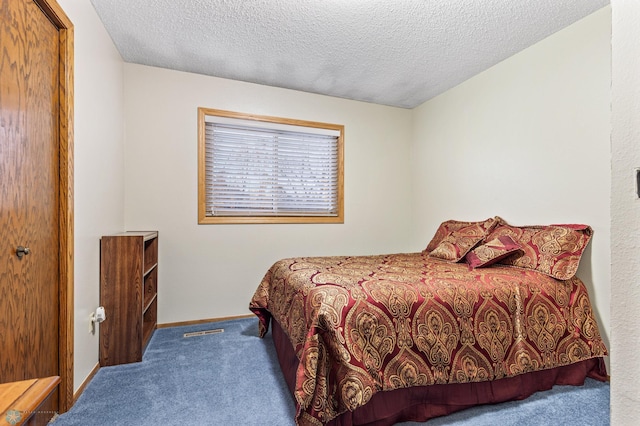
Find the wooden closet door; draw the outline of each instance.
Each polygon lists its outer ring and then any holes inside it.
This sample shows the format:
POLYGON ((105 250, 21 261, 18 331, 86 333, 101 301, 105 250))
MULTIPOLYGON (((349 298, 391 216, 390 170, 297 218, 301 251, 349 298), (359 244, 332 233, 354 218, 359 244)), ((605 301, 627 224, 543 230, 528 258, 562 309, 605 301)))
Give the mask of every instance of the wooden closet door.
MULTIPOLYGON (((59 172, 58 132, 59 128, 59 40, 58 31, 36 4, 29 0, 0 0, 0 346, 0 383, 59 374, 59 172), (28 248, 29 253, 18 258, 17 251, 19 245, 28 248)), ((57 392, 48 406, 57 410, 57 392)))

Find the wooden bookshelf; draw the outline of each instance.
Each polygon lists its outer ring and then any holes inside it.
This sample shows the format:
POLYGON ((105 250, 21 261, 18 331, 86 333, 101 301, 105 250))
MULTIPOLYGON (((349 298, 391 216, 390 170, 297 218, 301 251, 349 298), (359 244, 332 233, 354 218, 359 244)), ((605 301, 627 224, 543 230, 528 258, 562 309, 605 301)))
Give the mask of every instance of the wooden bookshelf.
POLYGON ((158 259, 158 231, 127 232, 101 237, 100 302, 105 309, 107 319, 100 324, 100 343, 99 360, 101 366, 105 366, 142 361, 143 353, 157 326, 157 281, 158 259))

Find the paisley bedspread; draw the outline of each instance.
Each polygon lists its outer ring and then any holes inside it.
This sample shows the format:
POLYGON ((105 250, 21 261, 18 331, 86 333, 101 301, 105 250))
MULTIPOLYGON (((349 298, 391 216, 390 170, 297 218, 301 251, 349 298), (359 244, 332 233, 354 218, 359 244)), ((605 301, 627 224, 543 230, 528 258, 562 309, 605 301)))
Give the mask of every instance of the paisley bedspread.
POLYGON ((252 298, 249 308, 260 318, 260 334, 265 335, 272 315, 288 335, 299 359, 294 396, 297 404, 296 424, 301 425, 317 425, 325 423, 342 413, 365 404, 377 392, 412 386, 488 381, 566 365, 606 354, 585 286, 577 277, 564 281, 555 279, 536 271, 501 265, 470 270, 466 263, 452 263, 428 257, 425 252, 374 256, 294 258, 280 260, 269 269, 252 298))

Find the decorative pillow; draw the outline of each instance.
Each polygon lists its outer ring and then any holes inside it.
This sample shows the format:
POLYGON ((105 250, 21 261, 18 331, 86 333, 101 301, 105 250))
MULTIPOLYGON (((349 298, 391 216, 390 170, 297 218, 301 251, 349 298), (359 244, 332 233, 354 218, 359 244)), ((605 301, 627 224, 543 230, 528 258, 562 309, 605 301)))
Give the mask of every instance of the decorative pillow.
POLYGON ((471 268, 486 267, 503 259, 515 252, 520 250, 520 245, 507 235, 503 235, 493 239, 479 246, 467 253, 465 259, 471 268))
POLYGON ((571 279, 577 271, 582 254, 589 242, 593 233, 592 228, 587 225, 565 225, 531 226, 518 227, 507 225, 499 225, 488 235, 487 240, 503 236, 509 236, 520 245, 521 251, 510 255, 500 261, 498 263, 536 270, 552 277, 562 280, 571 279))
POLYGON ((450 220, 441 223, 432 239, 424 251, 428 253, 432 252, 442 241, 452 233, 466 227, 474 225, 478 225, 484 229, 488 233, 497 225, 505 223, 501 218, 496 216, 497 217, 491 218, 484 221, 474 222, 469 222, 450 220))
POLYGON ((463 258, 472 249, 480 242, 484 239, 488 232, 483 223, 478 224, 472 224, 450 232, 429 254, 429 256, 453 262, 457 262, 463 258))

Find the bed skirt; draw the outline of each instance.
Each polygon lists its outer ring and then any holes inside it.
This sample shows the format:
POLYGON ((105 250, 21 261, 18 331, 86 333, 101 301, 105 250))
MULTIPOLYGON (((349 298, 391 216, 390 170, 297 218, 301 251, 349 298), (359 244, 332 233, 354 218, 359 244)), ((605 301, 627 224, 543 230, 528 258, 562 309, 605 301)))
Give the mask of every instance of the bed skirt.
MULTIPOLYGON (((367 404, 351 412, 346 412, 329 422, 329 426, 386 426, 405 421, 421 422, 478 405, 524 399, 536 392, 550 389, 555 385, 583 385, 586 377, 602 381, 608 380, 605 364, 603 358, 594 358, 569 365, 488 382, 445 384, 404 388, 376 393, 367 404)), ((296 371, 299 363, 288 337, 276 320, 272 318, 272 335, 280 366, 290 391, 294 394, 296 371)))

